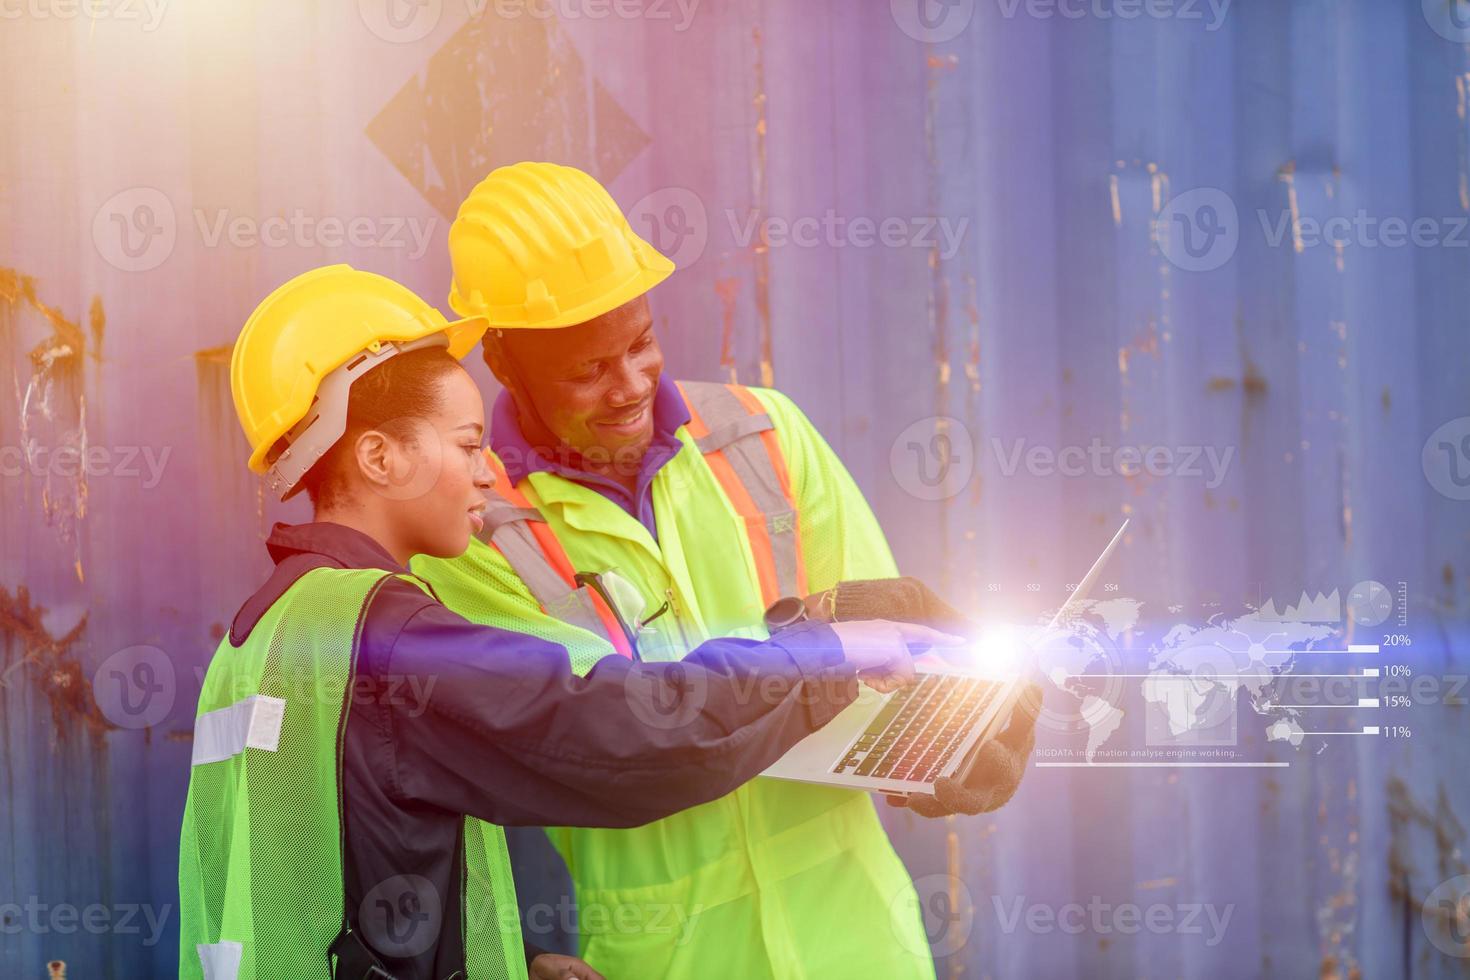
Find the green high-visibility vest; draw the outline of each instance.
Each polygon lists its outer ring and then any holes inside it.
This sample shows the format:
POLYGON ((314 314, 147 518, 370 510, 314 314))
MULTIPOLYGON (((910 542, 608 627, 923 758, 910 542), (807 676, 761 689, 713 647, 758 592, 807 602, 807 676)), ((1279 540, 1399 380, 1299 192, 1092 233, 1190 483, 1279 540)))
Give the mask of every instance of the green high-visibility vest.
MULTIPOLYGON (((208 668, 199 703, 180 853, 180 977, 210 980, 298 980, 331 977, 328 949, 349 922, 379 954, 408 957, 429 949, 444 931, 441 912, 452 905, 424 878, 406 872, 385 882, 371 883, 362 904, 376 903, 363 927, 361 910, 345 908, 343 873, 341 740, 352 694, 361 624, 375 591, 394 576, 383 571, 321 568, 307 572, 274 603, 239 648, 224 638, 208 668)), ((464 870, 461 903, 468 980, 524 980, 526 973, 514 889, 502 830, 467 816, 464 821, 464 870)))
MULTIPOLYGON (((510 493, 494 547, 476 540, 458 560, 415 559, 414 566, 447 605, 470 620, 534 634, 565 645, 582 673, 613 650, 592 596, 531 561, 539 540, 525 521, 528 505, 577 572, 613 572, 640 592, 646 617, 668 604, 637 636, 641 657, 650 661, 676 660, 712 636, 767 637, 761 618, 772 588, 820 591, 843 579, 893 577, 897 571, 877 521, 845 468, 805 416, 785 396, 767 389, 683 384, 696 420, 678 432, 684 446, 656 475, 651 491, 659 538, 606 496, 548 472, 533 473, 510 493), (765 456, 773 431, 780 460, 774 468, 765 456), (753 485, 730 488, 731 477, 753 485)), ((932 980, 934 968, 910 876, 894 852, 867 793, 761 778, 722 798, 637 829, 556 828, 548 831, 575 880, 581 955, 610 978, 693 977, 932 980)))

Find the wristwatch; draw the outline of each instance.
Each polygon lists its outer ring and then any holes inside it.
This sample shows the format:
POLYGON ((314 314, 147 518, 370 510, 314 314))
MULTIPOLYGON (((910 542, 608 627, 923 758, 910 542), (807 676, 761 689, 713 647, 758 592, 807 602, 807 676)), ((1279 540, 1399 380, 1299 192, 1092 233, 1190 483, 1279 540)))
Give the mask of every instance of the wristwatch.
POLYGON ((770 633, 799 624, 808 620, 808 611, 804 600, 800 597, 787 596, 778 599, 765 610, 764 621, 770 633))

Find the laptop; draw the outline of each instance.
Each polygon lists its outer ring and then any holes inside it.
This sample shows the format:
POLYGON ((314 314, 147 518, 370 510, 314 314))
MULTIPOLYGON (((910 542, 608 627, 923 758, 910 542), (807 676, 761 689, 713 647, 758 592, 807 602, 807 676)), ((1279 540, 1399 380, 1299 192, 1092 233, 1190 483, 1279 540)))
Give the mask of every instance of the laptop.
MULTIPOLYGON (((844 787, 892 795, 932 795, 938 778, 964 779, 979 747, 1002 732, 1027 682, 1024 670, 1004 681, 945 665, 919 665, 915 682, 887 695, 861 685, 859 698, 823 728, 797 744, 762 774, 770 777, 844 787)), ((1090 593, 1129 525, 1126 519, 1081 582, 1057 611, 1046 628, 1050 632, 1090 593)))

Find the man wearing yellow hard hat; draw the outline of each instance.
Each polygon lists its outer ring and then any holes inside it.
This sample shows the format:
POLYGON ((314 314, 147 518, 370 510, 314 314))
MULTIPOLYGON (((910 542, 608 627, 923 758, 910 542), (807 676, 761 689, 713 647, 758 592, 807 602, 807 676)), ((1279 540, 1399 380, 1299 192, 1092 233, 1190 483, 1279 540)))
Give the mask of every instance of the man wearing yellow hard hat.
POLYGON ((241 607, 207 668, 198 708, 180 850, 180 976, 208 980, 525 980, 602 980, 587 963, 523 947, 502 825, 586 824, 633 826, 718 797, 764 768, 854 699, 856 674, 885 688, 911 668, 906 644, 949 642, 934 630, 883 623, 836 624, 765 642, 725 638, 702 645, 681 664, 638 664, 616 657, 577 678, 561 645, 468 621, 445 608, 406 567, 415 555, 454 558, 482 526, 494 476, 482 452, 483 402, 459 360, 479 342, 486 325, 476 317, 451 323, 411 291, 379 276, 337 265, 307 273, 278 288, 253 313, 234 347, 230 371, 235 408, 252 447, 250 466, 284 497, 305 489, 314 506, 312 523, 275 526, 267 543, 275 572, 241 607), (677 727, 648 724, 670 710, 682 719, 677 727), (743 696, 752 684, 769 696, 743 696))
MULTIPOLYGON (((530 162, 496 169, 470 193, 450 230, 453 309, 488 321, 484 358, 505 389, 492 409, 491 444, 505 468, 483 533, 462 557, 414 564, 451 608, 477 622, 525 630, 566 645, 580 671, 618 655, 663 662, 713 635, 766 636, 770 630, 894 592, 869 582, 898 574, 880 528, 846 469, 798 408, 776 390, 666 378, 646 293, 674 271, 674 264, 635 234, 610 194, 587 174, 569 167, 530 162), (570 598, 567 576, 603 601, 597 614, 570 598)), ((727 796, 635 830, 559 828, 548 831, 573 875, 579 906, 620 913, 617 925, 582 921, 581 954, 612 977, 928 978, 935 975, 910 881, 865 793, 759 778, 727 796)), ((934 797, 911 805, 925 816, 995 809, 1014 793, 1031 746, 1033 717, 1024 713, 960 786, 941 780, 934 797)))

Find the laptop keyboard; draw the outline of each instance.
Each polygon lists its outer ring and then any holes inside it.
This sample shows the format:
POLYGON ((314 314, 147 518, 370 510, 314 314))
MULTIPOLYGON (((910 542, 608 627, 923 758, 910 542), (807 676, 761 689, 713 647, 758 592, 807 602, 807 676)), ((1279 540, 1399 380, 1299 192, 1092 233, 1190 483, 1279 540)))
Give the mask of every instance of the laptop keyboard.
POLYGON ((941 774, 999 686, 995 681, 940 674, 923 674, 918 682, 896 691, 857 739, 851 744, 841 761, 831 770, 835 773, 903 780, 918 783, 932 783, 941 774))

